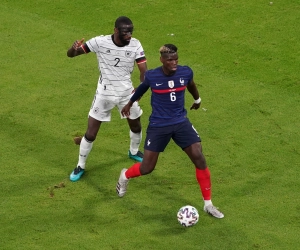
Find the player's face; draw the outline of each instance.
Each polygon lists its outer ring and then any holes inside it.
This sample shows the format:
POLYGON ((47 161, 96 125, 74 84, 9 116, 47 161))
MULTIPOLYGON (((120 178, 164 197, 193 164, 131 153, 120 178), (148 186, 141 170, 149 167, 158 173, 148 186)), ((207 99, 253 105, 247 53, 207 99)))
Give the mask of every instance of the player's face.
POLYGON ((122 26, 118 28, 118 37, 120 41, 123 45, 129 45, 132 35, 133 31, 133 26, 132 24, 130 25, 122 25, 122 26))
POLYGON ((163 64, 163 68, 165 73, 168 74, 173 74, 177 70, 178 60, 178 54, 176 53, 166 53, 162 55, 160 59, 163 64))

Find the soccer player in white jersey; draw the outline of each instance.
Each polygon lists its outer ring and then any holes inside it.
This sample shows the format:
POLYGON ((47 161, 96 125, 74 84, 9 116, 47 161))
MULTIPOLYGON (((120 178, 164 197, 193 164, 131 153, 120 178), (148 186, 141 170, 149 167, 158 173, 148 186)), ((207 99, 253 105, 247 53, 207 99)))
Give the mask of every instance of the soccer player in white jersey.
MULTIPOLYGON (((111 119, 111 110, 116 106, 120 111, 130 99, 134 91, 133 83, 130 77, 136 63, 140 72, 140 82, 144 81, 144 75, 147 69, 146 59, 143 48, 139 40, 132 37, 133 29, 133 23, 128 17, 122 16, 115 21, 114 33, 110 35, 102 35, 93 38, 84 43, 84 39, 74 42, 72 46, 67 52, 67 57, 73 57, 92 52, 96 53, 98 61, 98 66, 100 73, 96 93, 89 112, 87 129, 85 134, 80 143, 79 158, 77 165, 69 177, 71 181, 78 181, 84 172, 87 158, 91 150, 102 122, 109 122, 111 119)), ((143 161, 143 153, 139 151, 139 147, 142 137, 142 132, 140 118, 142 111, 139 105, 135 103, 130 110, 131 114, 127 119, 130 130, 130 148, 128 152, 129 157, 139 162, 143 161)), ((124 117, 120 114, 122 119, 124 117)))

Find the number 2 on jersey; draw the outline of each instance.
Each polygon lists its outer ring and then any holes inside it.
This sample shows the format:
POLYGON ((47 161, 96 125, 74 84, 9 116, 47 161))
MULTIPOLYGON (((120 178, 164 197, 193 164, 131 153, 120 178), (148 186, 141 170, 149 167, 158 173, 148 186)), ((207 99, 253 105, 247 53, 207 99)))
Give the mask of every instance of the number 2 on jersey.
POLYGON ((118 67, 119 67, 118 64, 120 62, 120 58, 115 58, 115 61, 117 61, 115 65, 113 66, 118 67))

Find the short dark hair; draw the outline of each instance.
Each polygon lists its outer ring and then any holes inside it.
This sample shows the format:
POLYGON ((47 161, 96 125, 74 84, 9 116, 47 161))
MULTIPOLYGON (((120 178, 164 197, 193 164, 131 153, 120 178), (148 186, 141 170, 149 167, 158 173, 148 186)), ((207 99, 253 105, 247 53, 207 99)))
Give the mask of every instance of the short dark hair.
POLYGON ((161 55, 164 54, 169 53, 167 54, 177 53, 177 47, 175 45, 171 44, 167 44, 163 45, 162 47, 160 47, 159 51, 161 55))
POLYGON ((115 24, 115 28, 119 28, 123 25, 132 25, 132 22, 128 17, 124 16, 120 16, 120 17, 116 19, 115 24))

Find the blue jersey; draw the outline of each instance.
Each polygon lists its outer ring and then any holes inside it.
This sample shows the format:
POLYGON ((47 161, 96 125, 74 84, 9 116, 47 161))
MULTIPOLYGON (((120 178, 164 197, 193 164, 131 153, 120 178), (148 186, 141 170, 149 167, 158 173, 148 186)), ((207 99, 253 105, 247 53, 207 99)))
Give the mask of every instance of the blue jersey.
POLYGON ((144 94, 150 87, 152 92, 151 99, 152 112, 149 118, 149 126, 154 127, 160 127, 167 126, 180 123, 186 120, 187 112, 184 107, 185 101, 185 91, 186 87, 190 82, 193 78, 193 72, 191 68, 187 66, 182 66, 178 65, 176 71, 172 76, 168 76, 163 73, 162 67, 147 71, 145 75, 145 79, 138 88, 140 91, 137 90, 137 95, 132 97, 132 102, 140 94, 144 94))

